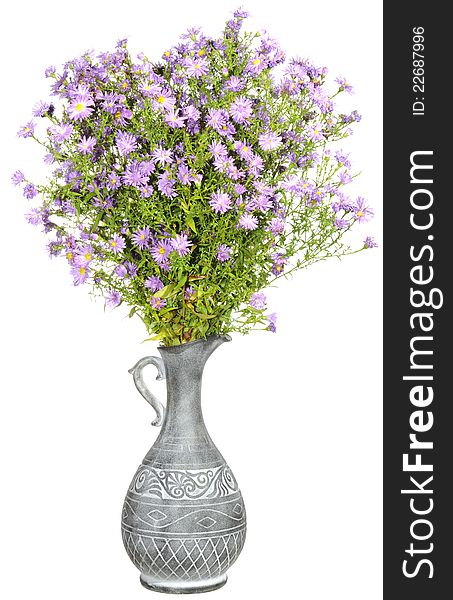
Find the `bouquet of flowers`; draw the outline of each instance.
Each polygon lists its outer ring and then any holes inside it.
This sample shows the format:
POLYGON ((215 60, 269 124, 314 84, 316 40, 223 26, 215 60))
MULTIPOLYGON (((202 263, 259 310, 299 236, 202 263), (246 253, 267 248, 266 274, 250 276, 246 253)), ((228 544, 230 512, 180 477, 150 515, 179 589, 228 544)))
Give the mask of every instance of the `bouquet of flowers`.
POLYGON ((246 12, 237 9, 218 39, 207 37, 198 29, 190 29, 176 46, 165 50, 157 63, 140 53, 134 61, 122 39, 113 51, 94 56, 89 52, 66 63, 61 70, 49 66, 45 72, 51 83, 52 103, 41 101, 33 109, 33 117, 40 118, 40 127, 34 119, 20 129, 18 136, 36 140, 46 149, 44 161, 53 171, 45 184, 35 186, 18 170, 12 178, 29 201, 40 197, 40 205, 29 210, 27 218, 32 225, 41 225, 49 237, 49 255, 65 257, 75 285, 85 284, 111 308, 125 302, 143 321, 150 336, 168 347, 215 334, 259 328, 275 331, 276 315, 268 312, 264 288, 293 271, 332 256, 342 256, 376 245, 370 236, 355 250, 344 244, 343 237, 355 224, 367 221, 373 213, 363 198, 349 198, 342 189, 353 179, 349 157, 336 144, 351 134, 351 126, 361 118, 356 111, 345 114, 335 111, 334 96, 353 91, 346 79, 338 78, 329 92, 326 70, 296 57, 287 62, 280 46, 266 34, 242 32, 246 12), (37 136, 43 122, 45 130, 37 136))

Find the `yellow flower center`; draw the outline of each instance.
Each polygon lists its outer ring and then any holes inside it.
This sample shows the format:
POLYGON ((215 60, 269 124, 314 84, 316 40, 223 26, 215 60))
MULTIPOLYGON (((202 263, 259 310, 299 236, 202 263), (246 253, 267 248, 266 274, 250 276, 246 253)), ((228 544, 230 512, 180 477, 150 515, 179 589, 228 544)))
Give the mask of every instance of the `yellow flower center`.
POLYGON ((165 97, 161 95, 161 96, 158 97, 157 100, 158 103, 163 104, 165 101, 165 97))
POLYGON ((166 253, 165 248, 161 247, 160 247, 158 251, 160 253, 158 254, 164 255, 166 253))
POLYGON ((261 60, 257 58, 257 60, 256 58, 253 62, 253 65, 257 66, 261 64, 261 60))
POLYGON ((83 109, 84 108, 84 104, 82 102, 78 102, 80 103, 77 103, 75 107, 76 111, 81 112, 83 109))
POLYGON ((225 130, 227 130, 227 126, 226 125, 222 125, 222 129, 225 130))
POLYGON ((356 212, 358 213, 356 213, 358 217, 362 217, 364 214, 364 212, 360 210, 358 211, 356 212))
POLYGON ((116 184, 117 180, 118 179, 114 178, 111 180, 112 185, 116 184))
POLYGON ((111 243, 111 245, 113 248, 117 246, 117 242, 114 240, 112 240, 111 243))
POLYGON ((194 66, 195 69, 199 70, 201 67, 202 66, 198 63, 197 62, 194 66))
POLYGON ((141 234, 140 237, 141 240, 144 240, 145 239, 145 235, 143 234, 141 234))
POLYGON ((118 110, 115 114, 115 117, 118 121, 121 117, 121 112, 119 111, 118 110))
POLYGON ((122 88, 125 89, 129 88, 128 87, 128 82, 126 81, 125 80, 122 84, 122 88))
POLYGON ((248 153, 249 151, 249 147, 245 146, 243 148, 243 152, 248 153))
POLYGON ((66 257, 69 261, 73 259, 73 253, 71 252, 67 252, 66 255, 66 257))
POLYGON ((84 267, 79 267, 79 272, 82 276, 83 275, 86 273, 86 268, 84 267))
POLYGON ((86 252, 84 256, 86 257, 84 258, 88 261, 91 260, 92 256, 90 252, 86 252))
POLYGON ((206 52, 207 51, 203 48, 198 51, 198 54, 200 57, 203 56, 206 52))
POLYGON ((28 133, 29 132, 31 131, 30 127, 26 126, 25 128, 24 126, 24 132, 28 133))
POLYGON ((315 135, 319 134, 319 130, 318 129, 314 129, 314 133, 315 135))
POLYGON ((170 52, 168 50, 164 52, 164 56, 168 57, 170 56, 170 52))

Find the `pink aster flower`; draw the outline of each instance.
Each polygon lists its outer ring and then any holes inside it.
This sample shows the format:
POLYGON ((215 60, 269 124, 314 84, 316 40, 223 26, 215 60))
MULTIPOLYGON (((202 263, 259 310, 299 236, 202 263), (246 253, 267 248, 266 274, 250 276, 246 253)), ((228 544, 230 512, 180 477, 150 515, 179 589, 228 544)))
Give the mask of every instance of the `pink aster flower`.
POLYGON ((252 101, 242 96, 238 96, 230 106, 229 112, 234 121, 240 124, 246 123, 253 112, 253 108, 252 101))
POLYGON ((240 218, 238 222, 238 226, 243 229, 246 230, 253 230, 257 229, 258 225, 258 218, 247 213, 244 213, 240 218))
POLYGON ((93 98, 88 95, 79 95, 74 99, 68 107, 68 115, 70 119, 77 120, 81 120, 86 118, 91 115, 94 109, 92 108, 94 104, 93 98))
POLYGON ((282 140, 281 136, 272 131, 269 131, 262 134, 260 134, 258 138, 260 147, 264 150, 274 150, 278 148, 282 145, 282 140))
POLYGON ((176 235, 174 239, 171 240, 171 244, 173 249, 177 252, 179 256, 183 257, 190 253, 190 246, 192 246, 192 242, 188 238, 187 234, 181 233, 180 235, 176 235))
POLYGON ((77 147, 82 154, 91 154, 93 151, 97 140, 93 137, 89 137, 83 136, 80 142, 77 146, 77 147))
POLYGON ((161 265, 167 262, 168 255, 169 255, 173 248, 171 242, 166 239, 162 239, 157 242, 151 249, 151 254, 153 258, 157 264, 161 265))
POLYGON ((207 74, 208 72, 208 64, 206 59, 202 57, 195 57, 186 59, 185 63, 187 75, 190 77, 194 77, 199 78, 207 74))
POLYGON ((218 191, 213 193, 209 202, 210 205, 213 210, 218 213, 223 214, 228 211, 231 206, 231 200, 228 194, 218 191))

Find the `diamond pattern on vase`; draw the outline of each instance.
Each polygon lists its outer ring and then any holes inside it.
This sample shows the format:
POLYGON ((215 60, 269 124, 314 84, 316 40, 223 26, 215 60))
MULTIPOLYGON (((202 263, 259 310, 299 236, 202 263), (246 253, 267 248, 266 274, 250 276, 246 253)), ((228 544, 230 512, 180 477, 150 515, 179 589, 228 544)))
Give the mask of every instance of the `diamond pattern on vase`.
POLYGON ((215 536, 207 538, 180 538, 144 537, 138 534, 123 530, 123 542, 132 561, 141 572, 165 580, 200 580, 221 575, 225 573, 238 556, 244 544, 246 531, 242 530, 222 536, 215 536))
POLYGON ((238 515, 240 515, 242 512, 242 508, 241 504, 237 503, 233 508, 233 512, 238 515))
POLYGON ((216 522, 216 520, 215 520, 210 517, 205 517, 196 523, 207 529, 211 528, 216 522))
POLYGON ((166 518, 168 516, 161 511, 156 509, 146 514, 150 517, 150 518, 156 522, 160 521, 166 518))

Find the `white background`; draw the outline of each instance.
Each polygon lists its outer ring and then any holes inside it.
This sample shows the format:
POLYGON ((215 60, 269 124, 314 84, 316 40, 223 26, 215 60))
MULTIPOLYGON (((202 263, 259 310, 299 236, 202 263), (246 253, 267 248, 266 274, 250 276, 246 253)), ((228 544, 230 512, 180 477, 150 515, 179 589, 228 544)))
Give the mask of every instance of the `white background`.
MULTIPOLYGON (((84 289, 74 289, 64 261, 47 259, 43 235, 23 221, 28 203, 10 183, 10 173, 19 168, 38 183, 45 175, 42 154, 32 141, 16 139, 16 130, 31 117, 31 108, 38 99, 47 99, 46 65, 58 65, 88 49, 109 50, 119 37, 128 36, 131 48, 155 59, 191 25, 202 25, 208 34, 219 32, 236 1, 147 2, 78 0, 70 3, 44 0, 11 4, 2 18, 1 171, 1 347, 2 385, 1 418, 1 565, 0 594, 4 599, 74 600, 82 598, 137 599, 151 597, 139 584, 138 574, 123 549, 120 532, 121 503, 133 473, 158 433, 151 425, 151 409, 136 392, 127 369, 143 356, 156 353, 156 344, 139 344, 145 336, 140 322, 127 319, 122 309, 104 314, 102 304, 92 302, 84 289)), ((377 600, 381 594, 381 249, 310 267, 268 294, 279 316, 278 333, 256 333, 220 347, 207 365, 204 381, 204 411, 208 429, 239 480, 248 512, 248 537, 242 554, 230 572, 227 586, 214 593, 216 599, 271 598, 377 600)), ((354 185, 356 193, 367 197, 377 212, 374 221, 360 227, 360 240, 370 233, 382 241, 381 135, 381 2, 325 0, 321 3, 251 0, 244 6, 253 13, 247 28, 266 29, 283 44, 287 54, 311 58, 316 65, 328 66, 332 79, 343 74, 356 88, 347 105, 363 113, 363 120, 346 146, 361 176, 354 185)), ((152 382, 155 390, 163 397, 165 384, 152 382)))

